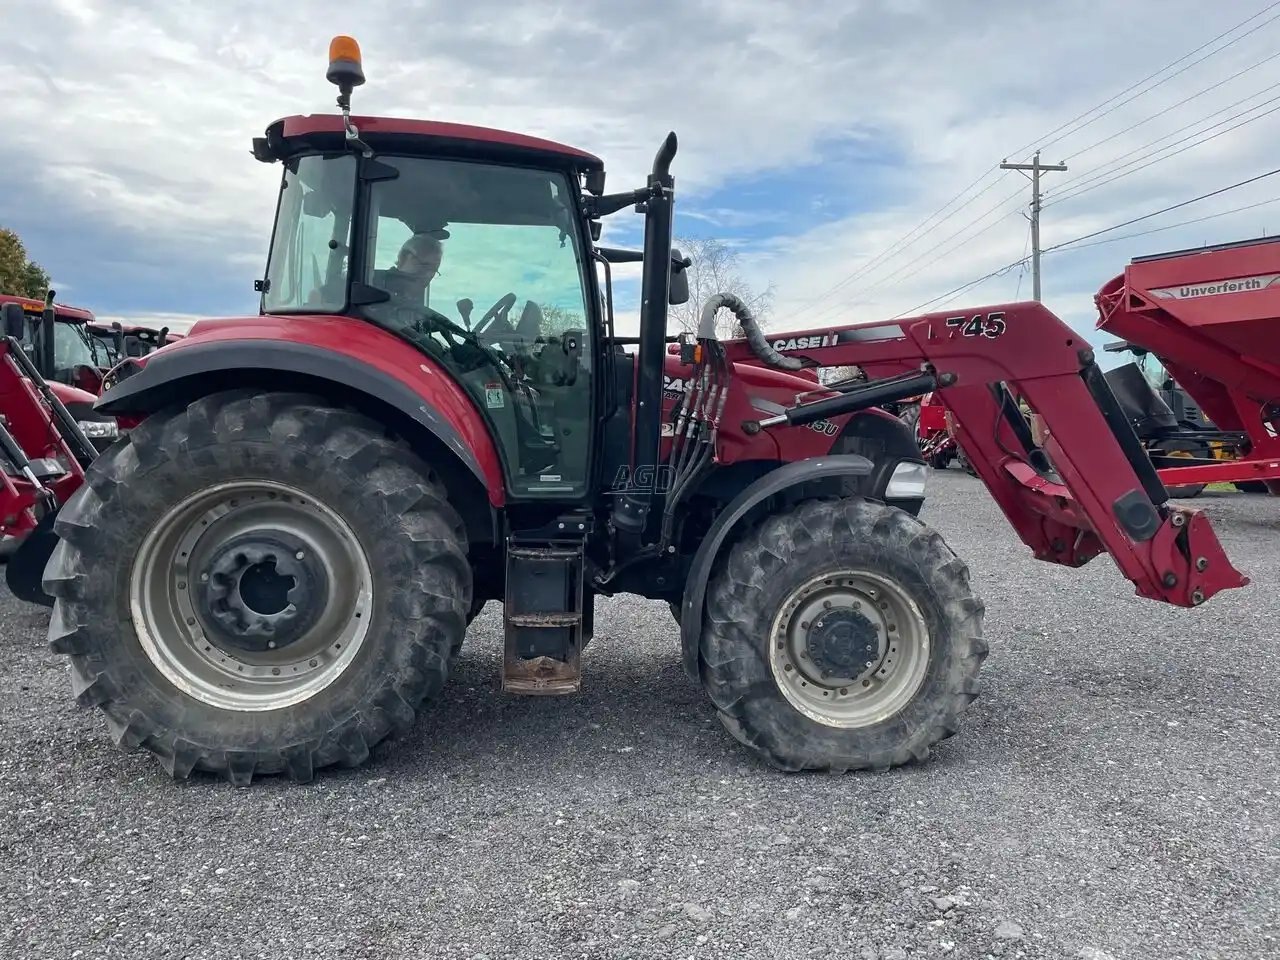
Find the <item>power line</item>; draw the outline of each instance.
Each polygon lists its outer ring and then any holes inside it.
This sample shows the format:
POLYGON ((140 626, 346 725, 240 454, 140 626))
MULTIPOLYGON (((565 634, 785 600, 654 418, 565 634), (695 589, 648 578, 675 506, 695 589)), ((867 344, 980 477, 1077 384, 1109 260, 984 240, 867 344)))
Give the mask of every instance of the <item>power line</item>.
MULTIPOLYGON (((909 262, 893 270, 856 293, 864 296, 882 287, 890 281, 899 278, 902 273, 926 258, 939 249, 1005 206, 1022 192, 1021 186, 1017 191, 1007 196, 961 228, 925 251, 909 262)), ((994 221, 971 236, 965 237, 960 245, 967 243, 999 224, 1005 217, 994 221)), ((829 308, 824 311, 824 315, 831 312, 829 308)), ((945 252, 950 253, 954 247, 945 252)), ((839 305, 832 305, 833 309, 839 305)))
MULTIPOLYGON (((1209 92, 1226 84, 1280 56, 1279 50, 1248 67, 1193 94, 1151 115, 1128 126, 1123 130, 1109 135, 1067 156, 1066 160, 1074 159, 1120 136, 1129 134, 1134 130, 1209 92)), ((1214 111, 1199 120, 1180 129, 1185 129, 1236 105, 1273 88, 1279 84, 1272 84, 1266 88, 1227 107, 1214 111)))
MULTIPOLYGON (((1280 201, 1280 197, 1274 197, 1269 199, 1212 214, 1206 216, 1178 222, 1164 226, 1111 238, 1096 240, 1090 243, 1074 244, 1065 252, 1071 252, 1096 246, 1145 236, 1207 221, 1272 204, 1280 201)), ((1059 248, 1056 252, 1064 252, 1059 248)))
POLYGON ((874 285, 860 292, 860 296, 864 298, 869 296, 878 290, 882 290, 891 280, 907 280, 919 273, 922 268, 911 271, 902 276, 898 276, 904 271, 928 257, 931 263, 943 260, 950 255, 971 243, 979 237, 999 226, 1007 220, 1020 214, 1015 210, 1009 212, 972 234, 962 238, 956 243, 935 256, 930 256, 933 250, 927 251, 915 260, 899 269, 895 275, 884 278, 874 285))
MULTIPOLYGON (((1081 245, 1082 241, 1087 240, 1227 192, 1252 183, 1280 174, 1280 167, 1256 176, 1117 224, 1068 240, 1045 249, 1041 253, 1048 254, 1070 248, 1082 249, 1097 244, 1081 245)), ((891 319, 914 314, 919 310, 950 298, 987 280, 1000 276, 1021 265, 1026 266, 1026 256, 960 285, 947 292, 894 315, 891 319)), ((1272 200, 1169 226, 1170 228, 1211 219, 1280 200, 1279 197, 1272 200)), ((1160 231, 1152 230, 1128 236, 1139 236, 1160 231)))
MULTIPOLYGON (((1118 108, 1142 96, 1248 36, 1280 17, 1279 13, 1248 31, 1148 87, 1110 107, 1103 112, 1070 130, 1066 129, 1085 117, 1151 80, 1280 5, 1280 0, 1276 0, 1261 10, 1169 64, 1126 88, 1119 93, 1045 134, 1046 137, 1065 130, 1066 132, 1052 140, 1038 144, 1042 151, 1067 136, 1075 133, 1118 108)), ((1037 141, 1033 141, 1012 154, 1020 154, 1037 145, 1037 141)))
MULTIPOLYGON (((1161 68, 1122 90, 1118 93, 1044 134, 1038 140, 1071 128, 1078 121, 1110 104, 1114 106, 1044 145, 1050 145, 1079 130, 1123 105, 1155 89, 1167 81, 1245 38, 1280 17, 1279 13, 1261 23, 1147 88, 1120 102, 1115 101, 1190 58, 1279 6, 1280 0, 1275 0, 1261 10, 1161 68)), ((951 219, 997 185, 1002 178, 995 179, 983 189, 946 215, 942 215, 988 176, 994 168, 989 168, 941 207, 870 260, 863 263, 849 274, 808 302, 812 306, 818 305, 854 281, 865 277, 874 269, 892 260, 918 241, 921 231, 936 220, 938 226, 951 219)), ((1038 142, 1034 141, 1006 155, 1013 156, 1023 152, 1038 142)), ((903 267, 898 272, 920 261, 919 257, 903 267)), ((829 313, 837 305, 833 304, 823 309, 829 313)), ((887 281, 881 280, 870 289, 874 289, 887 281)), ((1220 83, 1200 92, 1222 85, 1220 83)))
POLYGON ((1033 300, 1041 301, 1041 273, 1040 216, 1042 208, 1041 173, 1054 171, 1063 172, 1068 169, 1065 164, 1045 165, 1040 162, 1040 151, 1036 150, 1031 164, 1001 162, 1001 168, 1022 171, 1031 171, 1032 196, 1030 206, 1031 243, 1032 255, 1033 300))
POLYGON ((1028 229, 1027 239, 1024 244, 1024 249, 1020 265, 1014 299, 1017 300, 1020 294, 1021 282, 1026 273, 1026 269, 1031 240, 1031 231, 1029 222, 1028 229))
MULTIPOLYGON (((1111 171, 1098 183, 1097 177, 1080 183, 1076 189, 1056 198, 1052 203, 1057 203, 1072 199, 1119 179, 1129 176, 1152 165, 1209 142, 1250 123, 1264 118, 1280 110, 1280 104, 1263 113, 1243 121, 1212 135, 1188 144, 1161 156, 1156 156, 1146 162, 1134 167, 1143 157, 1138 158, 1111 171), (1121 172, 1125 167, 1133 167, 1121 172)), ((1155 153, 1161 153, 1187 140, 1205 133, 1222 124, 1280 99, 1280 95, 1277 96, 1211 126, 1165 146, 1155 153)))
MULTIPOLYGON (((1145 156, 1139 156, 1129 163, 1120 164, 1119 161, 1143 152, 1169 138, 1199 125, 1217 115, 1264 94, 1280 85, 1280 81, 1245 97, 1131 150, 1107 160, 1085 173, 1062 182, 1058 189, 1058 193, 1071 193, 1075 187, 1115 172, 1142 160, 1145 156)), ((1276 96, 1223 119, 1209 126, 1189 134, 1152 152, 1159 153, 1194 137, 1199 136, 1280 99, 1276 96)))
MULTIPOLYGON (((883 263, 888 258, 910 245, 910 240, 940 214, 971 190, 998 167, 994 166, 988 169, 945 204, 911 230, 869 261, 861 265, 848 275, 808 302, 811 307, 820 303, 831 295, 867 273, 878 263, 883 263)), ((941 220, 939 224, 949 219, 971 204, 998 184, 1002 178, 998 178, 991 183, 941 220)))
POLYGON ((914 315, 918 311, 941 301, 945 301, 958 294, 985 281, 1007 273, 1014 268, 1027 262, 1023 259, 1008 264, 980 277, 959 286, 943 294, 900 312, 888 319, 892 320, 903 316, 914 315))
POLYGON ((1280 173, 1280 166, 1267 172, 1161 209, 1072 239, 1047 248, 1042 252, 1046 253, 1074 245, 1080 242, 1160 215, 1171 211, 1270 177, 1280 173))

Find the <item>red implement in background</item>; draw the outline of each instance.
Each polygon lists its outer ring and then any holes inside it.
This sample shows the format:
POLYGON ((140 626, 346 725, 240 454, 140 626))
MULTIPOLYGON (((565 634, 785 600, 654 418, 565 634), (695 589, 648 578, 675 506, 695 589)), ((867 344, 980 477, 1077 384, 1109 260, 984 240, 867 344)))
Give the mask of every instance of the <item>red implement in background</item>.
POLYGON ((922 455, 931 466, 944 468, 949 461, 956 445, 950 432, 946 414, 946 406, 931 392, 921 398, 916 423, 916 438, 922 455))
POLYGON ((1239 459, 1158 471, 1165 484, 1252 481, 1266 481, 1271 493, 1280 493, 1280 333, 1280 238, 1268 238, 1137 258, 1094 297, 1101 315, 1096 327, 1153 353, 1220 430, 1247 433, 1248 444, 1239 459))
POLYGON ((34 531, 43 517, 51 514, 82 484, 85 467, 96 451, 13 338, 4 337, 0 339, 0 536, 22 538, 34 531))
MULTIPOLYGON (((772 348, 811 367, 856 366, 866 375, 862 384, 845 385, 828 399, 790 409, 786 420, 802 423, 821 405, 844 402, 840 394, 892 390, 895 376, 907 383, 924 375, 937 381, 934 395, 954 419, 956 440, 1018 533, 1038 559, 1078 567, 1105 550, 1142 596, 1181 606, 1196 606, 1220 591, 1249 583, 1230 564, 1206 518, 1198 511, 1169 504, 1168 495, 1096 363, 1090 345, 1038 302, 1021 302, 926 315, 875 325, 797 331, 768 335, 772 348), (1048 435, 1038 447, 1018 406, 1019 398, 1042 417, 1048 435)), ((744 339, 725 343, 729 361, 762 364, 744 339)), ((745 424, 746 429, 769 429, 785 453, 793 425, 745 424)))

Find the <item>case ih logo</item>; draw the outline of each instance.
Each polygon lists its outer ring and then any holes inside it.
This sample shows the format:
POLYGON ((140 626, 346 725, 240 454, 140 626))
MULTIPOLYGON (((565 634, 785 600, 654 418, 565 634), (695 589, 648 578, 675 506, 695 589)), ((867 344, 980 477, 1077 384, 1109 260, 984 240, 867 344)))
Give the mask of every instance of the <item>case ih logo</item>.
POLYGON ((1258 291, 1276 284, 1280 278, 1280 274, 1270 274, 1231 279, 1205 284, 1184 285, 1177 287, 1154 289, 1150 291, 1152 296, 1165 299, 1183 299, 1258 291))
POLYGON ((671 400, 673 399, 677 400, 685 394, 691 387, 691 379, 675 378, 664 375, 664 386, 663 395, 665 399, 671 400))
POLYGON ((901 339, 903 335, 901 326, 896 324, 854 327, 828 333, 780 338, 771 341, 772 349, 782 352, 817 349, 852 342, 868 342, 892 339, 901 339))
POLYGON ((834 334, 805 336, 775 340, 772 345, 774 350, 783 351, 803 349, 812 349, 834 345, 836 341, 834 334))

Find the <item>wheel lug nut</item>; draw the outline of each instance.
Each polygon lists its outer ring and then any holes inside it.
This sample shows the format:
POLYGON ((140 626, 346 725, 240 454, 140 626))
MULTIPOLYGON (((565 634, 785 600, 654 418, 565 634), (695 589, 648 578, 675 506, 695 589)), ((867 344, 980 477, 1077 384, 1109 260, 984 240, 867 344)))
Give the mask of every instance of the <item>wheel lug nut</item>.
POLYGON ((824 601, 823 604, 824 609, 829 609, 832 607, 832 603, 829 601, 824 601))
POLYGON ((294 557, 298 560, 303 560, 305 555, 303 551, 297 551, 294 557))

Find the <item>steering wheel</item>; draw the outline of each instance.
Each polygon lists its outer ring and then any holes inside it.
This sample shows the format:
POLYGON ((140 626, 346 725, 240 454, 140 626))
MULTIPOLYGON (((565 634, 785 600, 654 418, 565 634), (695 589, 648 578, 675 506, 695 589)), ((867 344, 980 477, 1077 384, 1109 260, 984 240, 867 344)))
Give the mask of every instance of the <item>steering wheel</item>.
POLYGON ((497 301, 480 319, 473 328, 474 332, 478 334, 483 332, 491 325, 499 320, 509 326, 508 315, 517 298, 515 293, 509 292, 497 301))
POLYGON ((444 337, 457 360, 465 366, 482 363, 492 368, 509 389, 515 389, 509 380, 508 369, 510 361, 482 342, 475 332, 467 329, 439 312, 429 307, 420 307, 419 311, 421 319, 413 324, 415 332, 421 336, 437 333, 444 337))

